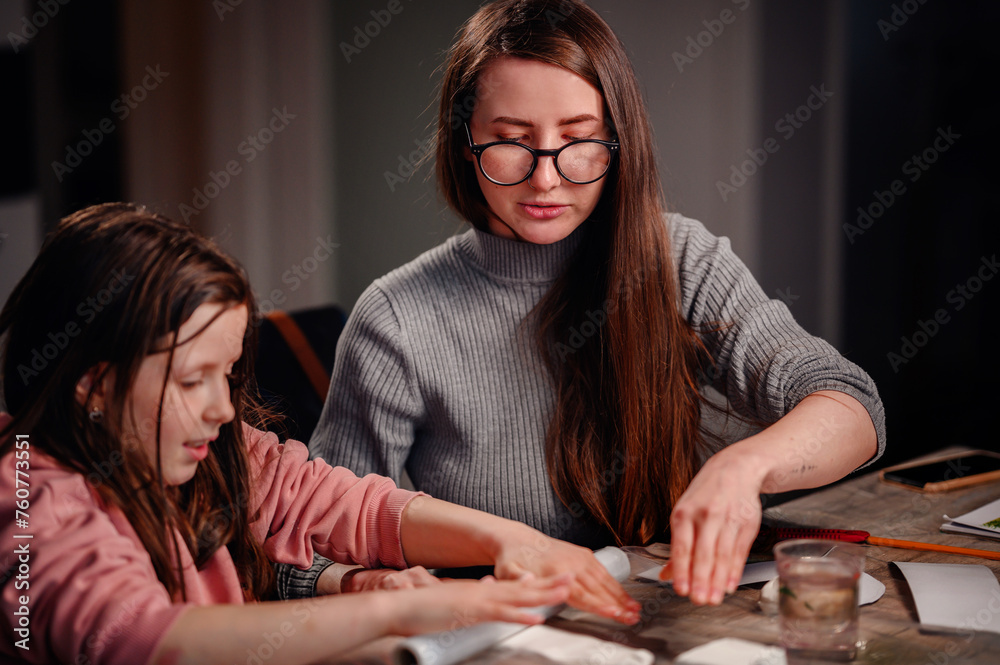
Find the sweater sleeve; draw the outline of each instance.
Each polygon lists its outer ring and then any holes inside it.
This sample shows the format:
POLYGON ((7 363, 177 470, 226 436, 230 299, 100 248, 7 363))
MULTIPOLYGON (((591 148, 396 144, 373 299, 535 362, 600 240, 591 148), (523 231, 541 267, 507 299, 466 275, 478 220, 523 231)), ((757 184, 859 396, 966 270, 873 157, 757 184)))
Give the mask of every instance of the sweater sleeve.
POLYGON ((699 222, 675 214, 667 217, 674 258, 677 264, 682 312, 701 337, 716 364, 710 373, 714 385, 723 392, 736 412, 773 423, 808 395, 819 390, 836 390, 852 396, 865 406, 873 422, 878 438, 878 451, 865 467, 881 456, 885 448, 885 413, 876 386, 867 373, 844 357, 829 343, 806 332, 795 320, 784 302, 768 298, 742 261, 733 252, 727 238, 714 236, 699 222))
POLYGON ((252 527, 256 538, 263 543, 265 553, 273 561, 292 564, 302 568, 312 565, 314 551, 338 562, 373 567, 403 568, 407 566, 400 541, 400 523, 403 510, 416 493, 398 489, 390 479, 373 475, 360 478, 344 467, 332 467, 321 460, 310 460, 305 444, 290 440, 282 444, 273 433, 265 434, 247 427, 245 431, 254 475, 254 492, 251 507, 255 519, 252 527))
POLYGON ((147 662, 159 640, 189 605, 172 603, 165 587, 159 582, 147 553, 133 540, 118 530, 90 491, 82 475, 58 468, 51 462, 43 467, 44 454, 30 449, 22 460, 15 459, 17 450, 4 456, 0 464, 0 541, 11 545, 1 559, 2 604, 0 661, 9 662, 2 654, 30 663, 75 662, 130 665, 147 662), (26 522, 15 521, 16 491, 27 487, 26 522), (27 476, 17 476, 24 482, 18 486, 15 480, 17 462, 29 460, 27 476))
POLYGON ((351 314, 339 342, 328 398, 310 442, 311 453, 334 464, 347 467, 359 474, 376 473, 388 476, 398 484, 424 412, 408 366, 409 347, 403 330, 386 294, 375 283, 363 293, 351 314))

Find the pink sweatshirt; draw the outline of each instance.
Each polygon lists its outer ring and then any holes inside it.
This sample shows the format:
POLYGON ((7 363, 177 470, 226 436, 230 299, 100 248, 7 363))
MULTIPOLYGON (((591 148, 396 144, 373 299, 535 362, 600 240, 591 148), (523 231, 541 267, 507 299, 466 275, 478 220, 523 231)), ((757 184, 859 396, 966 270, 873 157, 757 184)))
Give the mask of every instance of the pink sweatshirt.
MULTIPOLYGON (((194 605, 244 602, 236 570, 226 547, 220 548, 202 571, 196 570, 190 553, 178 536, 188 603, 173 602, 157 578, 149 557, 134 530, 119 509, 106 509, 81 474, 65 470, 39 450, 29 447, 27 456, 17 449, 0 458, 0 635, 0 663, 110 663, 128 665, 146 663, 159 640, 181 614, 194 605), (16 514, 19 490, 27 490, 27 516, 16 514)), ((401 568, 406 566, 398 534, 402 510, 416 494, 396 488, 390 479, 372 475, 360 479, 343 467, 331 467, 320 460, 309 460, 306 446, 294 440, 280 444, 276 436, 245 428, 252 472, 261 474, 251 498, 251 512, 260 507, 260 517, 251 527, 271 560, 306 567, 312 563, 313 549, 337 562, 401 568)), ((9 418, 0 413, 0 429, 9 418)))

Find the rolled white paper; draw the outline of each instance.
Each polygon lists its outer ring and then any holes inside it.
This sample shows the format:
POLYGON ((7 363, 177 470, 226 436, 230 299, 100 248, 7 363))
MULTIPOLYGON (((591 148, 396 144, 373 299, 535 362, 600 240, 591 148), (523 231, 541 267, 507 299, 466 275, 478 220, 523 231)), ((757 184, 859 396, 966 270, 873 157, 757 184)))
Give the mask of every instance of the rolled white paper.
MULTIPOLYGON (((398 665, 451 665, 471 656, 525 629, 528 625, 505 622, 490 622, 453 630, 411 637, 400 642, 393 654, 393 661, 398 665)), ((616 547, 606 547, 594 553, 595 557, 617 581, 622 582, 630 575, 630 565, 627 553, 616 547)), ((548 618, 561 610, 563 606, 547 606, 527 610, 548 618)))
POLYGON ((599 550, 595 551, 594 556, 606 569, 611 576, 619 582, 624 582, 629 576, 631 572, 630 562, 627 554, 619 548, 615 547, 606 547, 599 550))

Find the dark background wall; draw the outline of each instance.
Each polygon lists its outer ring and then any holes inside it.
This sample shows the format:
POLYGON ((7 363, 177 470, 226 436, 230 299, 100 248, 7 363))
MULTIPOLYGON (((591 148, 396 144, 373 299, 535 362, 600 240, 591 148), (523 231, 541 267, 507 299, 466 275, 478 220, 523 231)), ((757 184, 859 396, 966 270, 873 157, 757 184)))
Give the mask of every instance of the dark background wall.
MULTIPOLYGON (((1000 283, 993 258, 997 251, 997 106, 993 93, 1000 57, 993 32, 1000 18, 1000 6, 988 0, 817 0, 734 0, 617 2, 592 0, 627 46, 645 91, 655 129, 664 188, 669 205, 728 237, 770 295, 784 299, 806 328, 829 339, 874 376, 887 406, 890 444, 885 463, 954 443, 999 448, 992 417, 998 400, 996 338, 1000 283), (759 166, 745 164, 770 139, 779 147, 759 166), (815 89, 831 93, 818 108, 801 111, 815 89), (736 169, 748 174, 734 192, 724 192, 736 169)), ((236 157, 241 171, 190 221, 246 262, 261 299, 292 309, 335 301, 348 308, 371 280, 426 250, 462 227, 437 196, 427 168, 412 169, 428 148, 439 68, 456 30, 479 2, 400 0, 390 19, 385 1, 221 2, 110 0, 68 3, 49 16, 53 2, 8 2, 0 5, 0 116, 4 129, 0 178, 0 300, 28 265, 45 229, 61 216, 91 202, 124 198, 141 200, 175 217, 236 157), (282 108, 296 116, 253 162, 244 162, 238 147, 282 108), (61 181, 51 167, 110 114, 114 129, 61 181), (158 65, 171 74, 122 119, 112 113, 110 105, 158 65), (323 239, 338 246, 303 282, 288 281, 291 270, 305 268, 323 239)))
POLYGON ((871 211, 869 228, 844 240, 844 350, 865 367, 877 381, 890 414, 891 458, 907 457, 913 451, 957 443, 999 450, 1000 440, 995 422, 1000 392, 997 344, 1000 304, 998 209, 998 97, 993 91, 1000 62, 994 28, 1000 20, 1000 6, 991 2, 923 3, 898 29, 882 33, 863 29, 892 14, 891 3, 857 1, 851 4, 850 77, 844 222, 860 226, 858 207, 871 211), (901 194, 885 195, 895 181, 901 194), (887 203, 877 219, 879 196, 887 203))

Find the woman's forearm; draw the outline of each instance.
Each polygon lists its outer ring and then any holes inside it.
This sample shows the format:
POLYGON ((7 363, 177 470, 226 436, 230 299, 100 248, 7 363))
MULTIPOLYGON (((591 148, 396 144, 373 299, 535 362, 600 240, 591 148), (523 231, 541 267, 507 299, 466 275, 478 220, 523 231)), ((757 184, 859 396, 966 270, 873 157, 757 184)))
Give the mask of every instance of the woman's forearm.
POLYGON ((729 464, 743 472, 757 475, 761 493, 774 493, 820 486, 840 479, 874 456, 878 446, 876 430, 865 407, 852 396, 836 391, 820 391, 808 395, 786 415, 764 430, 724 449, 711 458, 706 466, 729 464))

